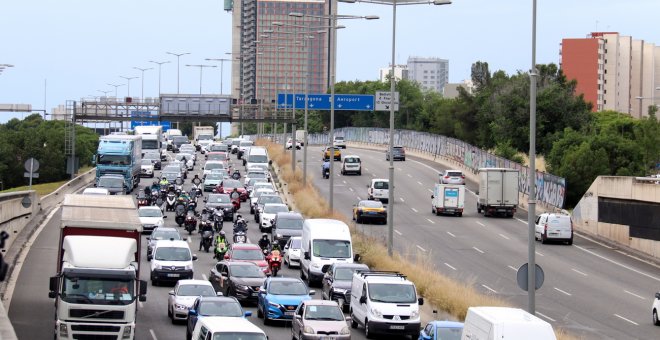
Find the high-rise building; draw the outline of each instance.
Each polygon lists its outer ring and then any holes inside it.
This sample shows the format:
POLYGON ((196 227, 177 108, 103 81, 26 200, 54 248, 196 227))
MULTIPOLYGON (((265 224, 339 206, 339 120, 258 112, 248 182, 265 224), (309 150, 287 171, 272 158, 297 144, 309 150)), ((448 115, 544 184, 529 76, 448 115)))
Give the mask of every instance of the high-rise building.
MULTIPOLYGON (((395 65, 394 70, 395 79, 397 80, 406 79, 408 78, 408 74, 407 65, 395 65)), ((379 69, 379 80, 382 82, 389 82, 389 78, 388 78, 392 71, 391 66, 387 67, 386 67, 379 69)))
POLYGON ((320 0, 235 0, 232 5, 226 5, 224 9, 233 11, 232 46, 232 97, 248 102, 262 99, 267 103, 275 100, 278 93, 290 92, 304 93, 306 81, 308 93, 325 93, 328 86, 328 75, 331 67, 328 63, 329 52, 328 43, 330 34, 335 34, 328 29, 318 28, 329 25, 329 19, 291 17, 289 13, 296 12, 308 15, 327 16, 331 13, 336 14, 336 2, 320 0))
POLYGON ((660 47, 642 40, 636 40, 629 36, 622 36, 616 32, 593 32, 585 38, 569 39, 563 39, 561 44, 560 63, 562 69, 567 78, 577 80, 576 93, 584 95, 585 100, 592 103, 594 111, 613 110, 629 114, 634 117, 640 118, 648 115, 647 107, 655 104, 655 97, 660 81, 660 47))
POLYGON ((444 86, 448 83, 449 61, 445 59, 435 58, 409 57, 407 62, 408 74, 408 79, 418 82, 424 90, 430 90, 442 93, 444 86))

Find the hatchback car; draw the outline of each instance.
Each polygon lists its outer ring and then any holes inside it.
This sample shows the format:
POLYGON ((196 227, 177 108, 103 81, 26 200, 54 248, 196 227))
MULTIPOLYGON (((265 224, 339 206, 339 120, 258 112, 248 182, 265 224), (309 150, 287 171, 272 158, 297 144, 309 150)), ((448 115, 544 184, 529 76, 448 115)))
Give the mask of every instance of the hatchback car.
POLYGON ((219 161, 208 161, 204 164, 203 171, 203 175, 205 176, 209 174, 215 169, 227 169, 230 167, 226 166, 225 162, 219 161))
POLYGON ((224 221, 232 221, 234 214, 234 207, 228 194, 209 194, 208 198, 204 200, 206 208, 212 210, 219 206, 223 210, 224 216, 224 221))
POLYGON ((441 175, 440 176, 440 182, 443 184, 448 184, 465 185, 465 176, 462 172, 461 170, 447 170, 441 175))
POLYGON ((370 270, 368 266, 364 264, 352 263, 335 263, 330 266, 324 274, 321 284, 322 284, 322 299, 337 301, 338 304, 343 310, 347 310, 350 305, 351 288, 353 273, 358 270, 366 271, 370 270))
POLYGON ((277 213, 283 212, 287 212, 290 210, 286 204, 269 203, 264 205, 263 209, 259 215, 259 227, 261 232, 266 232, 264 231, 271 232, 272 230, 272 222, 275 217, 277 213))
POLYGON ((165 216, 160 208, 156 206, 143 206, 138 209, 138 213, 141 224, 142 224, 143 232, 151 232, 156 228, 164 225, 164 218, 168 217, 165 216))
POLYGON ((157 227, 147 239, 148 243, 147 244, 147 255, 148 257, 152 255, 155 246, 157 241, 162 240, 186 240, 186 238, 182 238, 177 228, 169 227, 157 227))
POLYGON ((278 212, 274 217, 271 231, 272 235, 272 242, 278 242, 281 248, 284 247, 290 237, 295 236, 301 236, 304 220, 303 216, 299 213, 286 211, 288 212, 278 212))
POLYGON ((292 339, 302 340, 309 339, 319 339, 318 334, 332 334, 331 338, 336 340, 345 339, 352 339, 346 318, 337 304, 331 301, 317 300, 310 300, 304 301, 296 308, 291 330, 292 334, 292 339))
POLYGON ((323 160, 329 160, 331 152, 333 153, 333 159, 336 161, 341 161, 341 152, 339 148, 340 147, 325 147, 323 150, 323 160))
POLYGON ((293 266, 297 266, 300 267, 300 264, 302 252, 302 237, 298 236, 294 237, 290 237, 283 249, 283 260, 289 268, 293 266))
POLYGON ((389 179, 372 179, 370 185, 367 185, 368 189, 367 196, 369 200, 378 200, 382 202, 387 203, 389 199, 389 179))
POLYGON ((361 160, 359 156, 355 155, 346 155, 342 161, 341 170, 341 175, 346 175, 351 173, 361 175, 361 160))
POLYGON ((427 324, 420 333, 418 340, 461 340, 464 324, 460 322, 448 321, 439 321, 435 320, 437 321, 432 321, 427 324))
POLYGON ((333 139, 333 143, 335 147, 339 148, 346 149, 346 145, 345 138, 342 136, 335 136, 333 139))
POLYGON ((140 161, 141 169, 140 177, 148 177, 153 178, 154 176, 154 169, 155 171, 154 163, 149 159, 143 159, 140 161))
MULTIPOLYGON (((286 143, 286 149, 291 149, 293 146, 293 142, 292 138, 288 138, 287 142, 286 143)), ((301 144, 300 141, 296 140, 295 144, 295 148, 298 150, 302 149, 301 148, 301 144)))
POLYGON ((179 320, 187 320, 188 316, 188 311, 198 296, 215 296, 217 295, 210 282, 202 280, 179 280, 173 290, 169 292, 167 307, 168 309, 167 313, 173 324, 174 323, 179 320))
POLYGON ((300 278, 268 277, 264 282, 259 291, 258 297, 257 316, 264 319, 264 324, 268 325, 270 321, 275 319, 286 320, 292 319, 299 304, 303 301, 311 300, 311 295, 315 295, 315 291, 309 289, 300 278))
POLYGON ((569 245, 572 245, 573 241, 573 224, 570 216, 565 214, 545 213, 538 216, 535 221, 535 238, 543 243, 550 241, 560 241, 565 242, 569 245))
MULTIPOLYGON (((392 150, 393 157, 391 158, 394 160, 398 160, 405 161, 406 157, 405 156, 405 151, 404 147, 400 146, 394 146, 392 150)), ((386 160, 389 161, 390 160, 389 149, 385 151, 386 156, 386 160)))
POLYGON ((236 261, 251 262, 257 265, 263 272, 268 274, 269 272, 268 264, 264 257, 263 253, 258 245, 254 244, 242 243, 235 243, 230 246, 228 251, 225 255, 225 259, 229 261, 236 261))
POLYGON ((223 174, 219 172, 213 172, 205 176, 203 183, 203 188, 204 192, 212 192, 219 183, 225 178, 224 174, 223 174))
POLYGON ((208 152, 207 151, 206 156, 207 161, 221 161, 225 162, 230 160, 229 155, 227 152, 208 152))
POLYGON ((387 212, 381 201, 365 200, 360 200, 357 204, 353 206, 353 219, 358 223, 363 223, 369 220, 379 222, 383 224, 387 224, 387 212))
POLYGON ((222 293, 226 296, 230 296, 234 297, 240 301, 251 301, 256 302, 258 297, 258 292, 266 277, 262 269, 255 264, 250 262, 226 261, 221 261, 212 267, 209 274, 209 280, 217 291, 222 293))
POLYGON ((192 333, 198 320, 208 317, 216 317, 239 318, 247 317, 252 315, 251 311, 244 312, 239 302, 234 297, 214 296, 201 296, 196 298, 188 312, 188 317, 186 335, 186 340, 191 340, 192 333))
POLYGON ((273 194, 262 194, 257 200, 254 207, 255 222, 259 222, 260 218, 259 216, 263 209, 265 204, 282 204, 284 203, 282 199, 279 195, 273 194))
POLYGON ((144 159, 148 159, 152 161, 155 170, 161 170, 163 158, 163 155, 167 156, 165 153, 161 154, 160 152, 156 151, 148 151, 150 152, 145 152, 142 158, 144 159))

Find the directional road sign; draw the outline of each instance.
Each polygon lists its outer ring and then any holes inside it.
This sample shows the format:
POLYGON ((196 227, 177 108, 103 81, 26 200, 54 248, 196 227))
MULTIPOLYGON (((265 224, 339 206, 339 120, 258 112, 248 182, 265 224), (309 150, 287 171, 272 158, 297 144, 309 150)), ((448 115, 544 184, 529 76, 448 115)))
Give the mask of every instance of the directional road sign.
MULTIPOLYGON (((171 128, 171 123, 168 121, 148 121, 132 120, 130 123, 131 129, 133 129, 137 126, 157 126, 159 125, 163 127, 163 131, 166 131, 171 128)), ((143 117, 151 117, 156 115, 150 111, 131 111, 131 116, 136 118, 143 117)))
MULTIPOLYGON (((391 92, 387 91, 377 91, 375 97, 375 111, 390 111, 391 99, 391 92)), ((399 92, 394 92, 394 110, 397 111, 399 110, 399 92)))
MULTIPOLYGON (((335 110, 366 111, 372 111, 374 107, 374 95, 335 94, 335 110)), ((329 94, 308 94, 308 108, 312 110, 330 110, 331 108, 329 94)), ((278 96, 278 108, 293 108, 293 95, 280 93, 278 96)), ((305 94, 295 94, 295 105, 296 109, 305 109, 305 94)))

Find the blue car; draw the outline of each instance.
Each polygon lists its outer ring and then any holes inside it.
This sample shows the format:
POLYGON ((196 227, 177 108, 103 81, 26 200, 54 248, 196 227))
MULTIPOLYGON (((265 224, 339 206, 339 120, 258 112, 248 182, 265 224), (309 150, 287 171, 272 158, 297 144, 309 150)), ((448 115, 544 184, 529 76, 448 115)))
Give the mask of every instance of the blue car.
POLYGON ((419 340, 460 340, 462 335, 464 324, 460 322, 448 321, 439 321, 435 320, 428 323, 420 333, 419 340))
POLYGON ((310 300, 315 291, 309 289, 300 278, 268 277, 259 291, 258 297, 257 316, 264 319, 264 325, 268 325, 271 320, 288 320, 292 319, 298 305, 303 301, 310 300))

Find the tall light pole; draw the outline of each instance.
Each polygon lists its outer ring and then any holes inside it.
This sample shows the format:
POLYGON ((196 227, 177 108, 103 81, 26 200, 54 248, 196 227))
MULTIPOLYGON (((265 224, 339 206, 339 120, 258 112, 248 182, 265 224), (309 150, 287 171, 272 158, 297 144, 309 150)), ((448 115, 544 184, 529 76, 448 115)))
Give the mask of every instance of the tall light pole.
MULTIPOLYGON (((395 191, 394 175, 393 152, 394 140, 395 86, 395 67, 396 63, 395 59, 396 35, 396 13, 397 5, 408 5, 423 4, 446 5, 451 4, 451 0, 362 0, 358 0, 362 2, 389 5, 391 5, 393 10, 392 19, 392 39, 391 60, 390 89, 389 142, 388 150, 389 154, 389 183, 388 210, 387 214, 388 218, 388 241, 387 246, 388 254, 391 258, 393 254, 394 206, 394 189, 395 191)), ((357 0, 337 0, 341 2, 353 3, 357 0)))
POLYGON ((207 58, 204 60, 209 61, 220 61, 221 65, 221 79, 220 86, 221 84, 220 91, 221 96, 223 93, 223 81, 224 77, 223 74, 223 70, 224 62, 227 61, 231 61, 231 59, 223 58, 207 58))
POLYGON ((108 98, 107 97, 107 93, 109 93, 113 91, 111 90, 106 91, 100 90, 98 90, 96 91, 104 94, 104 97, 108 98))
POLYGON ((148 70, 153 70, 153 68, 145 68, 133 67, 134 69, 139 70, 142 72, 141 81, 141 100, 144 101, 144 72, 148 70))
POLYGON ((158 65, 158 75, 159 73, 158 82, 158 91, 160 97, 161 91, 161 75, 162 65, 168 63, 170 63, 170 61, 165 61, 159 62, 161 61, 155 61, 151 60, 148 62, 153 63, 158 65))
POLYGON ((187 67, 198 67, 200 71, 200 91, 199 93, 201 96, 202 92, 202 88, 203 70, 205 68, 214 68, 218 66, 214 65, 196 64, 186 64, 187 67))
POLYGON ((336 56, 336 39, 337 19, 361 19, 372 20, 379 19, 379 17, 374 15, 363 16, 347 15, 333 15, 325 16, 307 15, 297 12, 293 12, 288 15, 294 17, 305 17, 325 19, 329 18, 331 23, 329 27, 331 31, 330 42, 330 46, 331 51, 330 55, 333 59, 328 61, 331 66, 332 71, 330 75, 330 104, 331 108, 330 119, 330 129, 328 138, 330 145, 330 163, 329 192, 329 212, 333 213, 334 207, 334 145, 333 141, 334 133, 335 90, 336 56))
POLYGON ((130 80, 138 78, 139 77, 131 77, 119 76, 122 78, 126 80, 127 82, 127 97, 130 97, 130 80))
POLYGON ((536 191, 536 168, 535 164, 536 158, 536 108, 537 82, 538 72, 536 66, 536 23, 537 1, 533 0, 532 17, 532 42, 531 59, 530 82, 530 133, 529 137, 530 141, 529 158, 529 180, 528 213, 528 279, 527 283, 528 297, 528 312, 535 315, 536 266, 535 259, 535 225, 536 191))
POLYGON ((181 56, 191 54, 188 52, 183 53, 179 53, 165 52, 168 54, 173 55, 177 57, 177 94, 180 94, 180 58, 181 56))
POLYGON ((118 95, 117 92, 117 88, 126 85, 124 84, 115 84, 107 83, 107 85, 115 87, 115 97, 116 99, 118 95))

